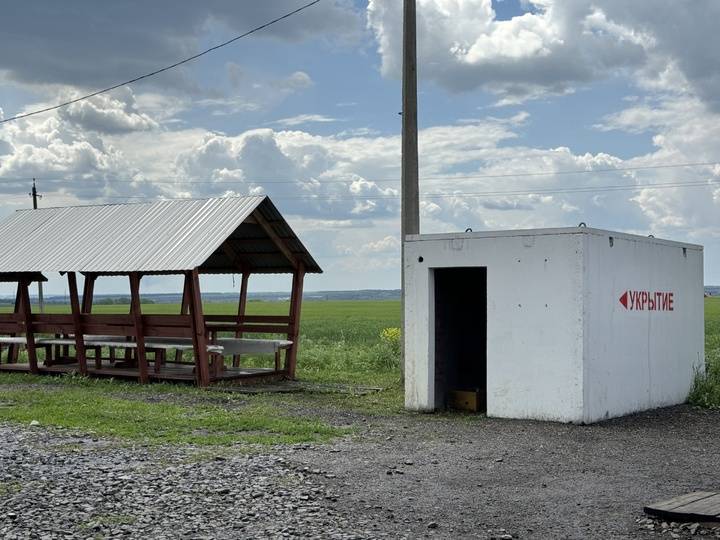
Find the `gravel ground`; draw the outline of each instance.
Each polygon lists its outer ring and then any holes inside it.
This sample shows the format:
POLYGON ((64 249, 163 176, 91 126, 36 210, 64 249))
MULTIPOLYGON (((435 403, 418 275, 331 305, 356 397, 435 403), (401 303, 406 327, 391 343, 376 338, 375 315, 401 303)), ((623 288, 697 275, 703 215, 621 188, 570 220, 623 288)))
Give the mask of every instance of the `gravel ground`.
POLYGON ((695 490, 720 490, 720 411, 702 411, 683 406, 655 411, 590 426, 485 419, 468 416, 436 416, 408 415, 361 418, 358 436, 326 445, 281 447, 248 454, 234 448, 202 449, 187 447, 130 447, 44 428, 0 425, 0 538, 276 538, 291 536, 332 538, 678 538, 720 536, 720 527, 668 524, 651 520, 642 514, 642 505, 695 490))
POLYGON ((333 509, 334 492, 317 479, 322 474, 290 463, 282 454, 291 456, 304 447, 294 446, 281 449, 279 454, 244 454, 235 449, 201 449, 189 447, 127 447, 100 440, 69 436, 54 430, 0 425, 0 464, 0 538, 84 538, 278 538, 294 536, 333 538, 364 538, 371 529, 370 518, 355 515, 351 521, 333 509))

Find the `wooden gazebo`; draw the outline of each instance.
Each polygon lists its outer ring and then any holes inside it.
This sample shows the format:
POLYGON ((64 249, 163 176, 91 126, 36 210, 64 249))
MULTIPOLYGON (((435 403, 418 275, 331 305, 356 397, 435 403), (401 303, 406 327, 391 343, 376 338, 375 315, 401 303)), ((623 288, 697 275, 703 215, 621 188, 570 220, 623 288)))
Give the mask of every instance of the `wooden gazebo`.
POLYGON ((0 370, 52 373, 77 372, 81 374, 136 378, 143 383, 153 380, 194 380, 200 387, 223 379, 295 376, 304 273, 318 273, 322 271, 268 197, 231 197, 200 200, 176 200, 147 203, 65 207, 17 211, 0 223, 0 281, 18 283, 14 313, 0 314, 0 370), (245 315, 249 276, 260 273, 289 273, 293 276, 289 314, 280 316, 245 315), (143 275, 176 274, 185 276, 181 312, 174 315, 150 315, 141 313, 140 284, 143 275), (237 315, 203 315, 199 277, 201 273, 237 273, 242 275, 237 315), (67 275, 71 314, 32 313, 29 286, 51 271, 67 275), (99 276, 124 275, 129 277, 131 305, 128 315, 92 313, 94 284, 99 276), (241 354, 274 354, 273 368, 248 368, 241 365, 241 354), (27 348, 27 363, 18 362, 20 347, 27 348), (83 295, 78 294, 77 274, 84 276, 83 295), (193 363, 183 361, 184 350, 193 350, 193 363))

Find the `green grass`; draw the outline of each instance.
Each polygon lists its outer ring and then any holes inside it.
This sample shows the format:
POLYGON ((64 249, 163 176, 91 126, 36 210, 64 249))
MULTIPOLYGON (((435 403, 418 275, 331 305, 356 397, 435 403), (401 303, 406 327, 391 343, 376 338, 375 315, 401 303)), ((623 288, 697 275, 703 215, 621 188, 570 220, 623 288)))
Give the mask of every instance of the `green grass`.
POLYGON ((704 407, 716 408, 720 407, 720 298, 706 298, 705 305, 705 338, 706 372, 697 376, 689 398, 690 403, 704 407))
MULTIPOLYGON (((382 391, 365 395, 315 393, 248 395, 227 394, 218 389, 207 391, 188 386, 167 384, 140 385, 115 381, 74 377, 45 377, 0 373, 0 420, 25 423, 37 420, 42 425, 61 427, 125 441, 141 441, 152 444, 192 444, 213 446, 234 444, 320 442, 348 433, 348 427, 333 427, 337 411, 353 410, 373 414, 402 414, 403 395, 399 369, 399 342, 381 338, 384 329, 398 327, 400 323, 400 306, 398 301, 310 301, 303 305, 298 378, 312 382, 380 386, 382 391)), ((706 299, 706 341, 707 373, 698 377, 690 397, 691 403, 706 407, 720 407, 720 298, 706 299)), ((250 301, 247 309, 250 314, 287 314, 288 304, 250 301)), ((205 313, 218 314, 234 313, 235 306, 230 304, 206 304, 205 313)), ((144 306, 148 313, 176 313, 179 306, 155 304, 144 306)), ((127 306, 98 306, 98 313, 127 313, 127 306)), ((52 311, 64 311, 63 306, 51 306, 52 311)), ((256 358, 250 361, 261 363, 269 360, 256 358)))
MULTIPOLYGON (((301 340, 299 352, 297 376, 302 379, 317 382, 361 384, 386 388, 398 387, 400 378, 400 356, 399 343, 389 343, 381 339, 382 329, 400 326, 400 301, 305 301, 303 305, 301 319, 301 340)), ((251 315, 286 315, 290 310, 287 302, 251 302, 247 306, 247 313, 251 315)), ((179 312, 179 306, 171 304, 147 304, 142 307, 144 314, 173 314, 179 312)), ((207 314, 236 314, 237 306, 229 303, 206 303, 203 310, 207 314)), ((96 305, 92 312, 113 314, 128 313, 129 305, 96 305)), ((268 357, 262 358, 251 357, 244 359, 244 366, 270 366, 272 359, 268 357)), ((69 307, 60 305, 48 305, 46 312, 66 313, 69 307)))
POLYGON ((97 435, 153 444, 177 444, 224 445, 237 443, 260 444, 276 444, 324 441, 347 432, 311 418, 299 418, 260 400, 247 401, 232 395, 210 393, 189 386, 158 384, 147 386, 100 379, 86 379, 78 377, 47 377, 2 373, 0 377, 0 420, 29 424, 34 420, 45 426, 55 426, 97 435))
MULTIPOLYGON (((352 409, 373 413, 397 412, 403 409, 399 367, 399 341, 381 339, 382 329, 400 326, 400 304, 396 301, 310 301, 303 304, 300 348, 297 375, 302 381, 377 386, 384 390, 367 395, 313 393, 249 396, 204 391, 190 386, 166 384, 140 385, 100 379, 86 379, 78 377, 53 377, 0 373, 0 420, 27 423, 35 420, 42 424, 146 443, 217 445, 240 443, 258 443, 265 444, 322 441, 347 433, 347 429, 335 427, 314 418, 331 415, 332 411, 352 409)), ((248 302, 248 314, 287 314, 289 309, 288 303, 248 302)), ((207 303, 204 307, 206 314, 232 314, 237 310, 234 304, 207 303)), ((143 305, 143 312, 160 314, 177 313, 180 306, 163 304, 143 305)), ((128 305, 98 305, 93 311, 99 313, 128 313, 128 305)), ((270 365, 272 358, 244 358, 245 365, 270 365)), ((50 305, 47 312, 67 312, 67 306, 50 305)))

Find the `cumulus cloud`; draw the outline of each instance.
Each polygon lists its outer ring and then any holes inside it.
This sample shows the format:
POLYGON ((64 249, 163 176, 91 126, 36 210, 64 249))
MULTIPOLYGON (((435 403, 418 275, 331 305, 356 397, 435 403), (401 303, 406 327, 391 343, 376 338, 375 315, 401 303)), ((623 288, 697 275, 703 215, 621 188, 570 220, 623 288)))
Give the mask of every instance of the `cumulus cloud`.
MULTIPOLYGON (((102 133, 123 133, 127 132, 151 130, 158 127, 158 123, 145 113, 139 112, 132 89, 124 87, 114 91, 110 94, 102 94, 70 105, 59 110, 60 117, 81 128, 102 133)), ((70 100, 77 95, 70 94, 70 100)))
POLYGON ((176 157, 174 167, 178 177, 207 179, 208 183, 196 185, 195 193, 207 193, 228 187, 234 193, 269 194, 284 207, 306 216, 366 217, 392 214, 398 206, 397 191, 394 187, 384 187, 357 174, 346 173, 341 169, 352 158, 348 153, 350 149, 331 137, 318 137, 296 131, 276 131, 269 129, 249 130, 238 136, 207 134, 193 146, 176 157))
MULTIPOLYGON (((48 117, 34 117, 6 124, 0 130, 0 177, 19 179, 36 177, 40 179, 43 191, 51 191, 64 200, 76 201, 134 194, 137 189, 154 196, 160 193, 154 186, 145 182, 135 169, 131 167, 122 152, 104 138, 108 134, 127 133, 131 127, 126 122, 146 121, 155 126, 153 121, 122 109, 114 99, 93 100, 93 115, 88 115, 88 109, 53 114, 48 117), (94 125, 92 131, 88 124, 94 125)), ((3 183, 3 193, 27 193, 27 182, 3 183)))
MULTIPOLYGON (((365 132, 318 136, 299 129, 252 129, 234 136, 197 129, 134 131, 81 129, 78 117, 55 113, 47 119, 35 118, 9 124, 0 130, 0 177, 66 178, 68 182, 41 185, 49 197, 73 197, 78 201, 127 196, 156 197, 196 197, 239 194, 268 194, 286 215, 300 216, 309 230, 344 231, 368 227, 375 233, 361 233, 356 244, 340 243, 373 257, 389 257, 395 241, 386 228, 396 227, 399 213, 400 137, 365 132)), ((491 228, 496 229, 573 225, 582 220, 596 226, 702 240, 704 234, 712 234, 720 201, 720 187, 709 184, 718 180, 720 171, 713 168, 621 170, 628 167, 695 161, 713 161, 720 150, 720 116, 700 100, 684 97, 630 100, 626 109, 603 119, 598 127, 605 130, 641 131, 650 133, 657 148, 652 153, 627 160, 604 153, 575 154, 568 147, 540 148, 514 144, 518 130, 530 120, 528 113, 475 119, 472 123, 436 126, 420 130, 422 232, 491 228), (606 185, 634 186, 687 179, 707 179, 709 188, 645 189, 621 191, 602 191, 606 185), (579 186, 599 192, 566 193, 579 186)), ((26 194, 26 184, 4 186, 4 192, 26 194)), ((117 110, 113 101, 99 101, 92 105, 117 110)))
MULTIPOLYGON (((627 166, 652 166, 670 163, 699 163, 714 162, 720 153, 720 115, 700 99, 679 96, 666 98, 659 102, 639 102, 617 113, 608 116, 598 127, 605 130, 618 130, 634 133, 641 131, 651 133, 655 151, 628 161, 627 166)), ((681 183, 694 182, 706 185, 660 189, 644 189, 633 196, 632 200, 648 221, 648 226, 652 231, 670 235, 680 232, 690 238, 699 239, 717 229, 717 216, 720 209, 720 192, 719 171, 717 165, 706 165, 653 170, 631 173, 638 183, 681 183)))
MULTIPOLYGON (((663 0, 655 2, 628 2, 624 0, 526 0, 527 13, 505 20, 498 20, 490 0, 418 0, 418 52, 421 78, 429 79, 453 91, 481 88, 499 95, 498 105, 511 104, 546 95, 572 92, 579 85, 624 73, 643 86, 676 91, 688 86, 715 108, 720 107, 720 59, 714 52, 720 45, 720 37, 713 27, 720 16, 720 4, 713 0, 702 0, 692 3, 663 0)), ((375 35, 382 60, 382 72, 387 76, 399 76, 401 64, 401 3, 390 0, 370 0, 368 7, 368 25, 375 35)))
POLYGON ((378 255, 392 255, 399 256, 401 244, 397 236, 388 235, 382 238, 363 243, 359 246, 341 245, 337 246, 337 251, 346 255, 358 256, 367 255, 373 256, 378 255))
MULTIPOLYGON (((566 93, 576 84, 604 76, 616 69, 641 66, 646 59, 645 37, 622 25, 610 22, 590 2, 580 1, 527 0, 533 10, 510 20, 498 20, 489 0, 421 0, 418 4, 418 52, 421 76, 456 91, 482 87, 512 100, 521 100, 542 93, 566 93)), ((397 77, 401 66, 401 3, 390 0, 370 0, 368 11, 369 26, 375 34, 382 59, 382 70, 385 75, 397 77)))

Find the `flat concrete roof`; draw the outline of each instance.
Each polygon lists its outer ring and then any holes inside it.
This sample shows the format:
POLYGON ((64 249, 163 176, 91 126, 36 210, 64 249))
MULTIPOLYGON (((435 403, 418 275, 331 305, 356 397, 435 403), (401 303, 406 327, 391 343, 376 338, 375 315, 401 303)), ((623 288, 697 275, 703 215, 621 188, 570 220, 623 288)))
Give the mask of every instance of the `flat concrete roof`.
POLYGON ((586 234, 606 237, 611 236, 615 238, 633 241, 651 243, 703 251, 703 245, 686 243, 652 237, 587 227, 566 227, 564 228, 522 229, 515 230, 463 232, 432 234, 406 235, 405 240, 409 242, 446 240, 459 239, 475 239, 532 236, 549 236, 586 234))

